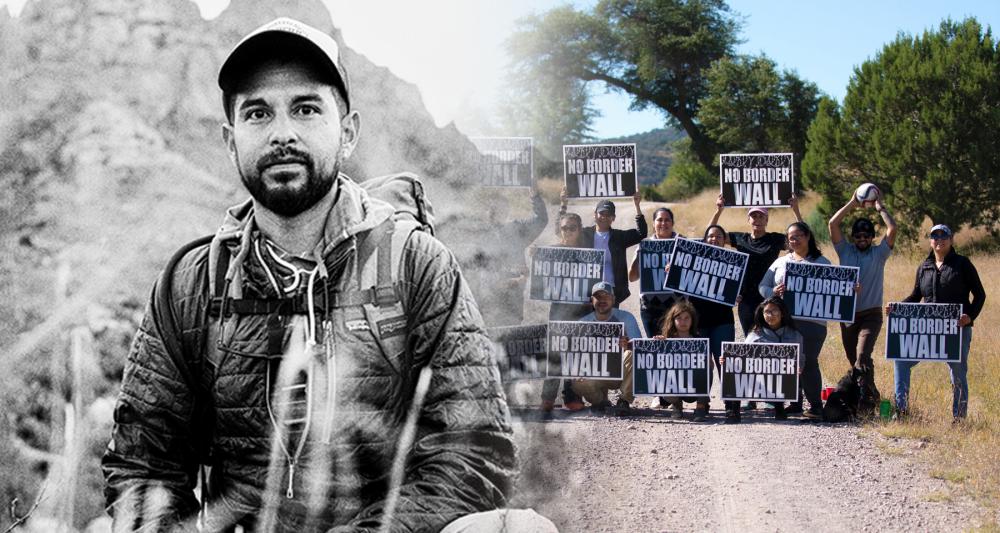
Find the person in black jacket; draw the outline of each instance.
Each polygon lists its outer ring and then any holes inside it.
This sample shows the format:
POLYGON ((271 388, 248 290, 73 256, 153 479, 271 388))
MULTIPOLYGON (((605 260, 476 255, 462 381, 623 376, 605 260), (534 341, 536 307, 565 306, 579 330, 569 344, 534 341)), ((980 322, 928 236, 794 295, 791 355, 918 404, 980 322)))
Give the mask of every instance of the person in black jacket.
MULTIPOLYGON (((913 291, 902 302, 953 303, 962 305, 962 314, 959 320, 962 338, 961 361, 949 364, 953 389, 952 413, 956 422, 967 417, 968 393, 967 371, 973 324, 983 308, 986 295, 977 270, 969 259, 955 252, 953 245, 953 232, 947 225, 939 224, 931 228, 930 239, 931 250, 926 259, 918 266, 913 291)), ((919 362, 898 360, 894 362, 896 408, 900 416, 906 416, 911 368, 919 362)))
MULTIPOLYGON (((606 199, 598 202, 594 214, 595 225, 581 229, 580 247, 608 250, 604 266, 604 281, 613 284, 615 295, 615 309, 631 294, 628 287, 628 268, 626 254, 628 248, 636 245, 648 235, 648 227, 640 206, 641 194, 637 192, 633 197, 636 213, 636 229, 626 230, 618 230, 611 227, 616 217, 614 202, 606 199)), ((567 197, 565 187, 561 195, 561 205, 560 214, 565 213, 567 208, 567 197)))

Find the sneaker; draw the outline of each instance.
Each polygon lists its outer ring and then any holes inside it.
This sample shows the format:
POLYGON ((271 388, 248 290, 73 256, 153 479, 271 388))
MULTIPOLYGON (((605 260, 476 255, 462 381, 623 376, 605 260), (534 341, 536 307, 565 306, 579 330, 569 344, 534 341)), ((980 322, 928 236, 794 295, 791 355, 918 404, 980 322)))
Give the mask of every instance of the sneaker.
POLYGON ((630 404, 631 403, 623 399, 618 399, 615 405, 616 414, 623 414, 628 413, 631 409, 630 404))
POLYGON ((737 408, 737 410, 733 410, 727 411, 726 416, 724 423, 727 424, 737 424, 741 422, 741 417, 740 412, 737 408))
POLYGON ((814 420, 822 420, 822 412, 818 409, 810 409, 810 410, 803 412, 802 416, 807 419, 814 420))
POLYGON ((793 402, 787 406, 785 410, 787 415, 801 415, 803 412, 803 410, 801 402, 793 402))
POLYGON ((591 411, 594 413, 603 414, 609 408, 613 405, 606 399, 591 405, 591 411))
POLYGON ((905 410, 895 410, 890 420, 900 422, 907 420, 909 417, 909 412, 905 410))
POLYGON ((742 410, 747 412, 756 410, 757 406, 757 402, 755 401, 749 401, 744 405, 742 406, 742 410))
POLYGON ((774 404, 774 419, 779 420, 785 420, 788 418, 784 404, 774 404))
POLYGON ((572 412, 582 411, 585 407, 583 402, 579 400, 571 400, 564 403, 564 408, 572 412))
POLYGON ((708 413, 708 406, 702 405, 698 405, 694 412, 694 422, 703 422, 706 420, 708 413))
POLYGON ((554 408, 554 401, 552 400, 543 400, 540 407, 543 412, 551 412, 554 408))
POLYGON ((671 414, 671 418, 675 420, 679 420, 683 418, 683 407, 681 402, 677 402, 671 406, 672 410, 671 414))

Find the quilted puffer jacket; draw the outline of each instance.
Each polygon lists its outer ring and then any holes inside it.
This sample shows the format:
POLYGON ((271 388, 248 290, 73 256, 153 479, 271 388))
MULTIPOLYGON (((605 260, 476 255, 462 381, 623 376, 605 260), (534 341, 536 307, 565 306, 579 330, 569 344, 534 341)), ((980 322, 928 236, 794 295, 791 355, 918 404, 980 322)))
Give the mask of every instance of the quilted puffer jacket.
MULTIPOLYGON (((360 289, 358 247, 367 233, 393 216, 393 207, 370 197, 354 182, 341 175, 337 200, 328 217, 325 235, 315 255, 321 258, 327 275, 313 287, 315 305, 320 308, 328 374, 334 376, 314 401, 327 405, 328 426, 316 425, 307 434, 301 456, 293 465, 283 436, 276 432, 270 394, 283 359, 273 351, 275 334, 287 344, 293 320, 270 314, 209 313, 209 276, 213 274, 215 255, 207 244, 186 254, 173 272, 169 308, 161 308, 158 282, 129 354, 115 411, 113 435, 103 459, 107 503, 117 531, 194 529, 199 504, 195 492, 200 464, 210 464, 203 531, 229 531, 239 524, 249 531, 374 531, 388 521, 389 531, 436 531, 462 515, 503 507, 516 464, 510 418, 482 320, 453 255, 430 234, 414 230, 403 245, 395 284, 399 302, 393 306, 323 304, 330 296, 360 289), (390 471, 420 371, 429 367, 433 372, 391 517, 385 516, 390 471)), ((251 202, 232 208, 212 245, 231 247, 229 294, 236 298, 276 296, 257 254, 248 252, 260 235, 254 224, 251 202)))

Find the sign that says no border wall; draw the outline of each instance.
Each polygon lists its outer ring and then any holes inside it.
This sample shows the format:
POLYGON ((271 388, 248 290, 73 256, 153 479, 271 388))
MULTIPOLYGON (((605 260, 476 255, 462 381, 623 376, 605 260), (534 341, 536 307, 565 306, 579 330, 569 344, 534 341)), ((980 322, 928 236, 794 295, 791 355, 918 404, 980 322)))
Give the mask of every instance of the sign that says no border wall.
POLYGON ((547 324, 488 328, 488 335, 494 345, 495 353, 503 382, 532 379, 544 379, 546 375, 547 345, 547 324))
POLYGON ((727 207, 747 207, 760 206, 764 207, 787 206, 794 189, 794 176, 793 153, 766 153, 764 154, 720 154, 720 188, 727 207))
POLYGON ((778 402, 798 402, 799 390, 798 371, 799 345, 792 343, 746 343, 722 342, 722 396, 724 401, 748 400, 758 400, 778 402))
POLYGON ((748 254, 711 245, 689 239, 677 237, 675 243, 670 269, 666 278, 665 288, 680 293, 731 306, 735 306, 746 269, 748 258, 748 254))
POLYGON ((639 252, 640 294, 648 294, 671 293, 663 287, 666 276, 665 266, 669 263, 673 253, 674 239, 645 239, 639 242, 639 252))
POLYGON ((891 303, 887 319, 886 358, 890 360, 953 362, 961 362, 962 328, 958 325, 962 312, 962 304, 904 303, 891 303))
POLYGON ((564 167, 564 179, 568 198, 592 198, 631 197, 638 191, 637 176, 636 144, 594 144, 592 145, 563 145, 564 167))
POLYGON ((854 321, 856 301, 856 293, 854 289, 858 281, 859 267, 848 267, 789 261, 786 265, 784 284, 785 288, 783 298, 792 316, 798 318, 817 319, 850 323, 854 321))
POLYGON ((531 187, 533 182, 533 154, 532 145, 533 139, 529 137, 480 137, 470 139, 479 152, 478 169, 482 185, 490 187, 531 187))
POLYGON ((581 303, 590 301, 592 286, 603 280, 604 250, 561 247, 537 247, 531 257, 530 299, 544 301, 570 303, 581 303))
POLYGON ((574 322, 552 321, 548 324, 548 354, 547 377, 552 378, 579 378, 601 380, 621 380, 623 375, 623 358, 620 342, 624 334, 624 324, 620 322, 574 322))
POLYGON ((632 339, 634 373, 633 374, 633 391, 636 396, 645 395, 677 395, 695 397, 708 397, 710 393, 710 381, 711 367, 709 351, 709 339, 701 338, 655 340, 651 339, 632 339))

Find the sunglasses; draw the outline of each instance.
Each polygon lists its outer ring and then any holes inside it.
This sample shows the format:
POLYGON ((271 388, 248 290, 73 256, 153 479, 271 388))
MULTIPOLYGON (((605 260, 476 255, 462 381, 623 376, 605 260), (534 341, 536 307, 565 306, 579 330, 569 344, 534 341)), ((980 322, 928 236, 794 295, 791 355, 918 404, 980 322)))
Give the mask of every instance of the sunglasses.
POLYGON ((574 231, 578 231, 580 230, 580 226, 576 225, 568 225, 564 226, 561 226, 559 230, 569 232, 574 231))
POLYGON ((870 239, 872 238, 872 234, 865 232, 859 232, 853 234, 852 237, 856 239, 870 239))
POLYGON ((935 240, 946 240, 950 238, 950 236, 944 233, 933 233, 930 235, 930 239, 935 240))

